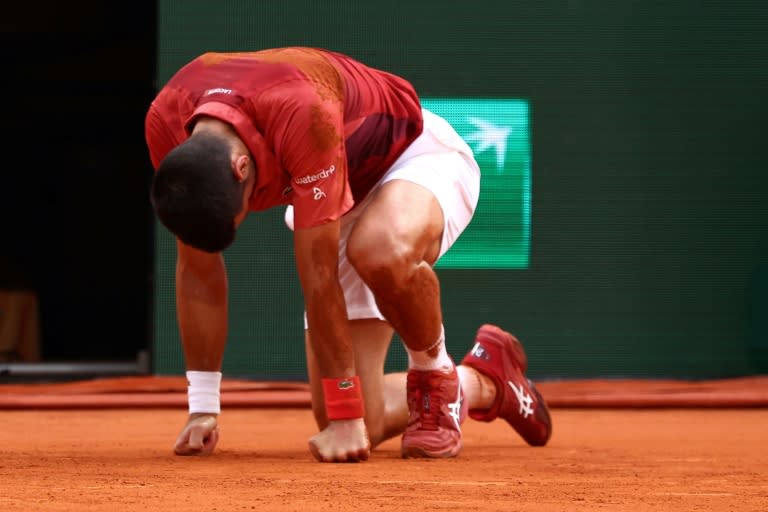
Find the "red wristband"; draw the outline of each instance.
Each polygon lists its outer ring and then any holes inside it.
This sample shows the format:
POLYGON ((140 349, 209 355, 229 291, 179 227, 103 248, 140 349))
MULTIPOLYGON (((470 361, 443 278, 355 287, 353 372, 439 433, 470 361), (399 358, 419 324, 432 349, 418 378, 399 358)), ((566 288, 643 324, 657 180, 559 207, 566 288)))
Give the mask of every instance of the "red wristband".
POLYGON ((328 420, 336 420, 355 419, 364 417, 364 405, 359 376, 344 378, 322 378, 325 406, 328 420))

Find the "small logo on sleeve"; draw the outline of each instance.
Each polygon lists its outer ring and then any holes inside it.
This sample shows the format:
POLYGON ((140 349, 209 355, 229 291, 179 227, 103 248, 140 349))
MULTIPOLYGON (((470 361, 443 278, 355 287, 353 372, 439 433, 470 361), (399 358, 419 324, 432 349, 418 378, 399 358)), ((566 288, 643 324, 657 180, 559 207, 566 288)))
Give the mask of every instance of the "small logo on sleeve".
POLYGON ((314 199, 316 201, 326 197, 326 193, 319 188, 320 187, 313 187, 314 199))

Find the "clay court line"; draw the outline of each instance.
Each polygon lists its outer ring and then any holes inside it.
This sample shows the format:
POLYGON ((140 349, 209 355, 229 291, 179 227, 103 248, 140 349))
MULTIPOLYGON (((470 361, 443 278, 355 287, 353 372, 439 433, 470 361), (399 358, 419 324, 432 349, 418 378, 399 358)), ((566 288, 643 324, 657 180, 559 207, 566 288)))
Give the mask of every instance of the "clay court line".
POLYGON ((373 483, 387 485, 428 485, 451 486, 502 486, 511 485, 511 482, 489 481, 431 481, 397 480, 380 480, 373 483))
POLYGON ((713 492, 714 493, 681 492, 657 492, 656 495, 669 496, 721 496, 725 497, 734 495, 731 493, 719 493, 713 492))
MULTIPOLYGON (((368 485, 374 484, 385 485, 427 485, 450 486, 503 486, 512 485, 512 482, 492 481, 428 481, 406 480, 378 480, 374 481, 360 481, 356 483, 368 485)), ((273 482, 282 483, 295 483, 297 480, 291 480, 283 479, 281 480, 276 480, 273 482)))

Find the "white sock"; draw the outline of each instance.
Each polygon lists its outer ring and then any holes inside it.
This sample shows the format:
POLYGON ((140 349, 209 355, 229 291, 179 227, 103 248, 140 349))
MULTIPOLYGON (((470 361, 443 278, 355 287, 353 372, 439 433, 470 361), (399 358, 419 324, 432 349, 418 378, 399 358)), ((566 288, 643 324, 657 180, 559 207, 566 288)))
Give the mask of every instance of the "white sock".
POLYGON ((406 350, 408 355, 409 364, 409 368, 422 371, 440 370, 448 373, 453 370, 454 364, 447 352, 445 344, 445 337, 444 328, 441 324, 441 331, 438 340, 430 347, 426 350, 422 351, 413 351, 406 346, 406 350), (428 352, 435 348, 439 349, 436 357, 429 356, 428 352))

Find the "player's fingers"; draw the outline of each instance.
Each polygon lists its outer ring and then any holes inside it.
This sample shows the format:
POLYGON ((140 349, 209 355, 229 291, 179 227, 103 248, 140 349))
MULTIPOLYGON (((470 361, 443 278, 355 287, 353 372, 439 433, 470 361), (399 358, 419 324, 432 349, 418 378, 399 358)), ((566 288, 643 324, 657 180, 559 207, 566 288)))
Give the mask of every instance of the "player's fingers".
POLYGON ((368 459, 370 455, 370 443, 366 442, 361 448, 342 449, 337 446, 332 446, 329 450, 327 446, 325 449, 321 448, 323 441, 323 434, 320 433, 309 440, 308 447, 314 458, 320 462, 338 463, 355 462, 360 462, 368 459))
POLYGON ((314 438, 309 441, 309 447, 310 451, 316 460, 320 462, 331 463, 342 462, 346 462, 346 457, 343 453, 339 452, 324 452, 318 445, 318 444, 314 438))
POLYGON ((176 441, 174 447, 174 453, 177 455, 188 455, 189 453, 188 443, 189 437, 189 429, 185 428, 179 436, 176 441))
POLYGON ((338 463, 347 463, 358 462, 355 452, 337 452, 333 457, 333 462, 338 463))
POLYGON ((219 437, 219 429, 217 423, 217 419, 214 417, 206 417, 199 420, 198 426, 201 437, 199 446, 198 453, 202 455, 209 455, 213 452, 219 437))
POLYGON ((191 449, 188 445, 184 444, 185 445, 177 445, 175 448, 174 452, 176 455, 183 456, 195 455, 196 451, 191 449))
POLYGON ((368 454, 367 450, 362 449, 360 450, 354 450, 345 452, 341 451, 335 453, 331 456, 325 457, 325 460, 329 462, 340 463, 354 463, 363 461, 368 459, 368 454))
POLYGON ((309 449, 315 459, 321 462, 339 463, 352 462, 360 462, 368 459, 370 452, 370 444, 364 430, 362 437, 356 440, 344 441, 337 439, 338 432, 334 432, 333 429, 325 429, 309 439, 309 449))
POLYGON ((203 446, 199 453, 202 455, 210 455, 214 450, 218 441, 219 437, 219 429, 215 428, 208 436, 204 438, 203 442, 203 446))
POLYGON ((174 450, 176 455, 207 455, 213 452, 218 440, 218 432, 217 421, 215 417, 203 417, 191 421, 184 429, 177 440, 174 450))
POLYGON ((203 448, 204 444, 204 440, 207 433, 201 426, 195 425, 190 428, 189 438, 187 444, 188 448, 192 451, 199 451, 203 448))
POLYGON ((198 450, 194 449, 185 441, 178 441, 174 448, 174 454, 184 456, 189 455, 195 455, 198 450))
POLYGON ((315 440, 310 439, 308 443, 310 452, 316 460, 320 462, 324 462, 323 457, 321 453, 319 448, 314 441, 315 440))
POLYGON ((192 437, 195 437, 195 429, 188 429, 179 439, 176 444, 174 451, 176 455, 188 456, 200 454, 203 447, 202 442, 195 441, 192 437))
POLYGON ((344 462, 345 458, 341 454, 328 452, 324 452, 316 443, 310 441, 309 445, 310 451, 316 460, 320 462, 327 463, 344 462))
POLYGON ((209 416, 196 419, 188 426, 188 430, 190 431, 188 444, 192 450, 202 451, 204 448, 208 439, 213 431, 217 429, 217 422, 216 418, 209 416))
POLYGON ((368 446, 364 446, 364 447, 354 450, 349 451, 340 462, 359 462, 367 460, 370 454, 370 450, 368 446))

